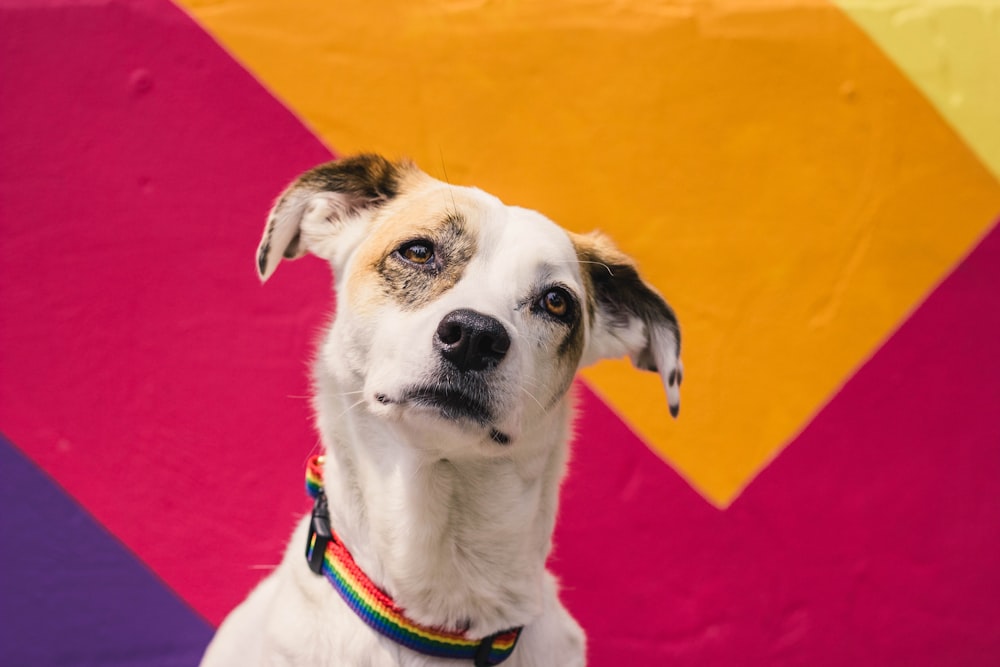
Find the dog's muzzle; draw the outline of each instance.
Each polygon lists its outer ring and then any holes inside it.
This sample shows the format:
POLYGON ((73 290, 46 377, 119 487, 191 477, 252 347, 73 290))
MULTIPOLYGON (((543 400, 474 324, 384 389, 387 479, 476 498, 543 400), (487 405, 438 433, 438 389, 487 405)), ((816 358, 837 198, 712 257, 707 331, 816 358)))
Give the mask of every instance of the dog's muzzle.
POLYGON ((447 421, 471 423, 480 427, 490 427, 490 438, 499 444, 508 444, 511 437, 493 427, 498 407, 495 386, 499 378, 493 372, 505 358, 511 346, 511 338, 505 326, 497 319, 469 309, 457 309, 444 316, 434 331, 433 346, 439 357, 433 369, 418 382, 403 389, 394 397, 381 393, 375 395, 375 400, 384 405, 396 404, 433 409, 447 421))

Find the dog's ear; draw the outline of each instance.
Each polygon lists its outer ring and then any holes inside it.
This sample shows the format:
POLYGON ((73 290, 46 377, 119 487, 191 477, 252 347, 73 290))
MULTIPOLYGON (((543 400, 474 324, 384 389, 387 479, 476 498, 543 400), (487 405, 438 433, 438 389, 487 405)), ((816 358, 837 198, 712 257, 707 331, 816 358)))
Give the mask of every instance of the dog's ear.
POLYGON ((349 229, 364 221, 371 212, 397 195, 405 174, 416 168, 409 162, 394 163, 378 155, 363 154, 322 164, 304 173, 281 194, 269 215, 257 253, 257 270, 262 281, 266 281, 276 269, 282 258, 293 259, 310 252, 338 264, 338 255, 346 249, 342 241, 349 229))
POLYGON ((619 250, 603 235, 594 233, 589 235, 571 235, 577 253, 582 275, 587 285, 591 330, 583 363, 588 364, 601 359, 628 356, 637 368, 659 373, 666 392, 670 414, 676 418, 681 401, 679 393, 683 371, 680 359, 680 328, 674 311, 658 293, 641 278, 633 261, 619 250))

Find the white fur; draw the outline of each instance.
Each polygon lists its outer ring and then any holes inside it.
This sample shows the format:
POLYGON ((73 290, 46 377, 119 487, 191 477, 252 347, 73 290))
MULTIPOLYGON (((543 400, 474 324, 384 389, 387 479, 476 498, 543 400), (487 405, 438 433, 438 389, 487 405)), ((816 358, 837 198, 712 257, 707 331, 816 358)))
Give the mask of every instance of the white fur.
MULTIPOLYGON (((316 421, 325 454, 325 485, 333 527, 364 572, 388 593, 416 623, 453 629, 466 628, 469 637, 481 637, 517 626, 525 627, 507 667, 584 665, 584 633, 559 602, 556 581, 545 569, 570 442, 571 399, 566 391, 579 362, 614 354, 634 354, 653 343, 647 324, 632 320, 612 337, 598 314, 584 334, 587 343, 570 366, 554 350, 565 330, 530 309, 536 291, 554 283, 567 287, 586 309, 586 286, 571 236, 538 213, 507 206, 481 191, 444 185, 416 171, 398 197, 361 211, 339 205, 337 194, 309 192, 294 184, 283 200, 292 208, 274 211, 264 244, 263 278, 272 274, 287 243, 299 232, 297 254, 309 251, 329 261, 336 277, 338 313, 321 346, 314 368, 316 421), (388 228, 426 223, 412 211, 458 211, 468 221, 478 249, 455 285, 416 309, 354 287, 373 278, 361 259, 388 228), (509 352, 489 377, 496 417, 488 426, 445 419, 434 409, 411 405, 400 398, 415 380, 433 381, 440 361, 432 343, 437 325, 446 314, 465 307, 499 320, 512 337, 509 352), (496 429, 511 438, 502 446, 489 436, 496 429)), ((303 556, 308 521, 305 517, 295 530, 282 563, 226 619, 204 656, 202 667, 305 666, 455 666, 465 663, 428 657, 403 648, 369 629, 344 603, 326 579, 310 572, 303 556)), ((653 351, 662 369, 673 364, 678 341, 670 338, 653 351)))

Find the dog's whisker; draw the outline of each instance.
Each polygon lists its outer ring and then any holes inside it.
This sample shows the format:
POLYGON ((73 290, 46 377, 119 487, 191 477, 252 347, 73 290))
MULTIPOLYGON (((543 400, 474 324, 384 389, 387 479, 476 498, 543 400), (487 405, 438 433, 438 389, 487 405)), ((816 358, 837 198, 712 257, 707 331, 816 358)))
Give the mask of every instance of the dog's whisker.
POLYGON ((540 337, 536 336, 532 336, 526 333, 522 332, 516 332, 515 335, 518 339, 526 341, 540 345, 544 345, 545 341, 540 337))
POLYGON ((544 410, 544 406, 525 386, 520 387, 521 391, 531 398, 538 406, 544 410))
POLYGON ((531 376, 526 376, 523 380, 523 391, 530 396, 543 411, 548 410, 552 404, 551 392, 552 388, 546 384, 531 376), (534 390, 544 391, 544 395, 550 396, 548 405, 543 404, 537 397, 528 390, 529 387, 534 390))
POLYGON ((527 374, 523 376, 524 381, 529 383, 536 387, 541 387, 542 384, 538 377, 533 375, 527 374))
POLYGON ((533 389, 543 389, 544 385, 536 379, 526 375, 523 379, 523 384, 533 389))
POLYGON ((307 463, 314 455, 323 453, 323 447, 321 438, 317 437, 315 441, 306 458, 301 462, 301 467, 306 467, 307 463))
POLYGON ((362 399, 350 405, 345 409, 337 415, 334 421, 338 420, 355 408, 364 404, 366 400, 362 399))
POLYGON ((554 263, 566 263, 587 264, 591 264, 604 267, 608 272, 609 275, 613 276, 614 272, 610 266, 603 262, 596 261, 590 260, 584 260, 577 259, 573 260, 550 260, 554 263))
MULTIPOLYGON (((443 151, 439 144, 439 157, 444 177, 446 183, 451 184, 443 156, 443 151)), ((451 198, 454 215, 458 216, 458 210, 457 203, 454 196, 454 190, 451 188, 447 188, 451 198)))

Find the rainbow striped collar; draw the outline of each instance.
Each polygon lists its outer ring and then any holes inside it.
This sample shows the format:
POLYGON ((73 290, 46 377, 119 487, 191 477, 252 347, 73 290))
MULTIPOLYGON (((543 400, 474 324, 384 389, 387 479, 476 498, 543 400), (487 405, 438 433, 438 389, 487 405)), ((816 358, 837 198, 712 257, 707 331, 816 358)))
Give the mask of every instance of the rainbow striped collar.
POLYGON ((324 575, 354 612, 371 628, 402 645, 423 654, 437 657, 472 660, 476 667, 488 667, 502 663, 512 654, 521 632, 521 627, 497 633, 481 639, 471 639, 460 633, 424 626, 410 620, 395 602, 363 573, 330 526, 327 502, 322 479, 323 456, 314 456, 309 460, 306 471, 306 491, 315 500, 306 550, 306 558, 313 572, 324 575))

